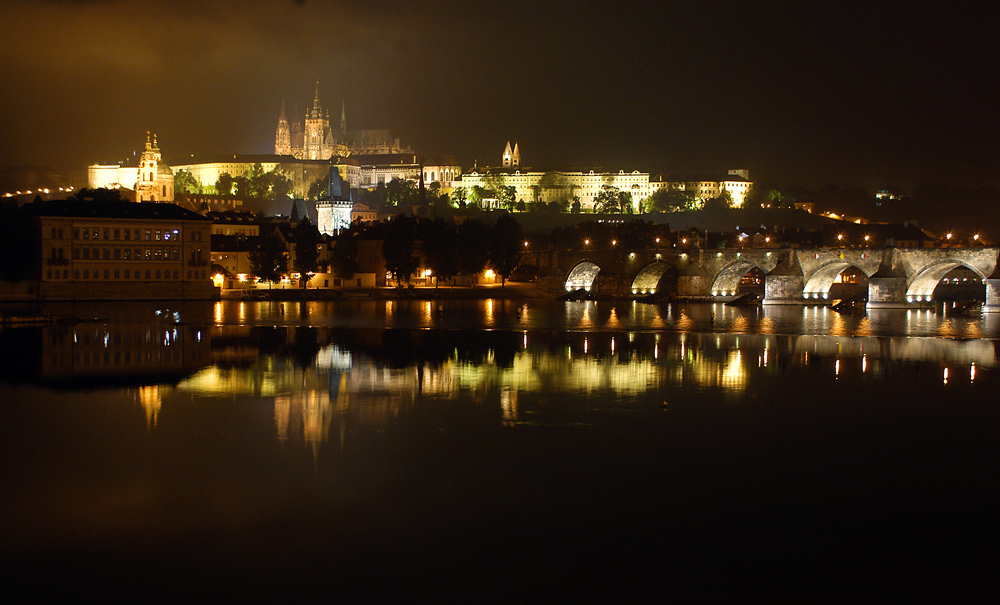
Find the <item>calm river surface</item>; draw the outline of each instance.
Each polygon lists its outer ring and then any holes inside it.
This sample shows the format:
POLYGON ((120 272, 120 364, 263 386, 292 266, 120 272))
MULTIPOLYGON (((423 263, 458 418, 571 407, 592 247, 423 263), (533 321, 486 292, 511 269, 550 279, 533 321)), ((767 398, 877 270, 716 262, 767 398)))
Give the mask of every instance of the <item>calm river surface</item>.
POLYGON ((944 309, 842 315, 823 307, 735 308, 703 304, 453 300, 401 301, 154 303, 53 305, 42 312, 83 318, 82 323, 0 330, 1 552, 11 591, 71 600, 87 595, 164 600, 272 600, 317 595, 324 599, 506 602, 611 601, 657 596, 831 600, 991 600, 997 596, 1000 555, 1000 317, 951 315, 944 309))

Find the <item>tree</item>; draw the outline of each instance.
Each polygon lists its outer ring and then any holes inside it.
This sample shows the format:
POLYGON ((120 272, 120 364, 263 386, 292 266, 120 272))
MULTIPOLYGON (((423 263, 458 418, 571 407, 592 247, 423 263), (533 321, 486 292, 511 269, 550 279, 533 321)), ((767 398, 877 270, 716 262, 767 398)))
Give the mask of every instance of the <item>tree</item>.
POLYGON ((192 173, 186 170, 178 170, 174 176, 174 186, 175 192, 180 192, 190 194, 196 194, 201 193, 201 185, 195 178, 192 173))
POLYGON ((595 211, 599 213, 632 213, 631 197, 630 194, 610 185, 602 185, 601 189, 595 201, 595 211))
POLYGON ((714 211, 731 208, 732 206, 732 195, 728 190, 724 190, 717 196, 706 200, 704 208, 705 210, 714 211))
POLYGON ((571 207, 571 211, 573 214, 577 214, 581 213, 582 208, 581 201, 579 196, 574 196, 571 207))
POLYGON ((334 271, 337 276, 343 279, 351 279, 358 270, 359 266, 358 261, 358 235, 353 228, 341 232, 335 243, 334 247, 331 253, 331 264, 334 271))
POLYGON ((465 209, 467 201, 467 197, 468 193, 467 189, 463 187, 456 187, 452 193, 452 197, 456 204, 459 209, 465 209))
POLYGON ((457 236, 457 249, 463 252, 456 257, 458 273, 471 276, 481 272, 485 267, 488 261, 487 243, 490 235, 489 230, 481 220, 467 220, 458 225, 457 236))
POLYGON ((498 207, 510 211, 514 209, 516 197, 516 189, 514 186, 500 185, 495 190, 495 196, 497 200, 498 207))
POLYGON ((321 238, 318 230, 308 219, 304 219, 295 229, 293 235, 293 243, 295 251, 294 268, 300 275, 300 281, 301 287, 305 288, 313 273, 317 272, 319 252, 318 248, 321 238))
POLYGON ((472 187, 468 197, 468 204, 474 207, 481 208, 486 191, 483 187, 476 185, 472 187))
POLYGON ((266 175, 269 182, 270 199, 281 200, 286 200, 290 199, 290 194, 293 186, 290 178, 276 167, 266 175))
POLYGON ((457 248, 457 234, 452 222, 447 222, 441 218, 437 218, 432 221, 424 223, 421 235, 426 262, 428 267, 436 278, 435 288, 442 279, 448 280, 458 274, 458 265, 456 252, 457 248))
POLYGON ((689 191, 679 189, 661 188, 656 191, 648 198, 647 205, 647 211, 652 212, 672 212, 697 209, 697 201, 693 193, 689 191))
POLYGON ((329 173, 325 177, 315 180, 311 183, 307 192, 307 198, 314 200, 324 196, 328 191, 330 182, 329 173))
POLYGON ((501 283, 502 287, 519 264, 522 252, 522 241, 520 224, 507 212, 503 212, 498 218, 491 231, 489 254, 489 263, 495 273, 501 277, 501 283))
POLYGON ((228 196, 232 195, 235 184, 235 179, 227 172, 222 172, 219 176, 215 184, 216 194, 222 196, 228 196))
POLYGON ((415 221, 399 214, 387 224, 384 231, 383 254, 386 264, 386 268, 398 285, 404 281, 408 283, 411 276, 418 266, 417 260, 413 255, 415 235, 415 221))
POLYGON ((386 186, 386 204, 393 207, 410 206, 415 205, 418 201, 418 191, 412 182, 404 179, 394 178, 386 186))
POLYGON ((283 274, 287 272, 288 263, 286 246, 282 237, 275 231, 259 236, 257 243, 257 247, 248 254, 251 265, 251 271, 261 282, 279 282, 283 274))

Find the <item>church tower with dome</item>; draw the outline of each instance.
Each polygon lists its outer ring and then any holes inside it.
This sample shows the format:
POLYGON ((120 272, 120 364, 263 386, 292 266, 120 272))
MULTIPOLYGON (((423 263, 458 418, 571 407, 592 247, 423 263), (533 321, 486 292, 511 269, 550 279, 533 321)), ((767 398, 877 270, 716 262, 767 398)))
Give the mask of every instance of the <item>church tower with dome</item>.
POLYGON ((147 137, 144 150, 140 156, 135 189, 137 202, 161 202, 174 200, 174 178, 172 170, 163 162, 155 134, 150 138, 150 134, 147 130, 147 137))

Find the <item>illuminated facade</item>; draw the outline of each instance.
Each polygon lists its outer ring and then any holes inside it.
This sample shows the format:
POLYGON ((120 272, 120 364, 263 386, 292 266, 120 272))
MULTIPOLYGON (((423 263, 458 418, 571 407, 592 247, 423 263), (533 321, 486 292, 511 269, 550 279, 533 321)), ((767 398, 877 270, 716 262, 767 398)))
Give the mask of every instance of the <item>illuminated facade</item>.
POLYGON ((172 204, 117 202, 105 203, 55 200, 36 204, 30 210, 36 218, 40 236, 40 298, 44 300, 102 300, 125 299, 139 300, 208 299, 218 297, 208 272, 210 255, 211 220, 172 204))
POLYGON ((170 167, 163 162, 155 134, 151 139, 148 131, 144 150, 140 157, 138 166, 123 163, 108 165, 95 164, 88 167, 88 188, 125 189, 136 191, 136 201, 170 202, 174 200, 174 175, 170 167))
POLYGON ((732 198, 734 207, 742 207, 752 184, 747 170, 731 170, 727 175, 700 178, 684 177, 651 180, 648 172, 620 170, 616 173, 600 170, 574 171, 536 171, 522 167, 519 146, 516 142, 512 150, 508 140, 501 157, 501 166, 496 168, 475 168, 452 183, 454 187, 472 188, 477 186, 490 189, 497 185, 514 187, 516 200, 546 202, 579 200, 583 211, 593 211, 598 197, 605 186, 613 187, 630 195, 634 212, 638 211, 641 203, 657 190, 664 189, 692 191, 697 199, 702 202, 718 196, 724 191, 728 191, 732 198))
POLYGON ((283 102, 275 136, 275 155, 291 155, 297 159, 314 160, 328 160, 336 156, 344 157, 357 154, 394 154, 413 151, 401 145, 399 139, 393 139, 387 129, 347 130, 346 109, 342 106, 339 128, 331 128, 329 110, 324 110, 320 101, 318 82, 312 107, 305 112, 304 119, 301 123, 296 118, 291 121, 287 119, 283 102))
POLYGON ((724 192, 728 192, 732 199, 732 207, 742 208, 745 203, 746 197, 752 187, 748 170, 731 170, 725 175, 659 177, 655 180, 651 179, 648 184, 650 195, 661 189, 688 191, 694 194, 695 199, 703 203, 708 200, 719 196, 724 192))

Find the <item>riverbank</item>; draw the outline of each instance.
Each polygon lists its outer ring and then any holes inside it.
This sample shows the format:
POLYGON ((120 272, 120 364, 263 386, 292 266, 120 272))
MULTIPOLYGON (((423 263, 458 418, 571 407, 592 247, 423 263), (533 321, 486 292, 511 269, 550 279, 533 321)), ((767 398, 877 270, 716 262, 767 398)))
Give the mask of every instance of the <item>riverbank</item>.
POLYGON ((223 300, 256 300, 279 301, 331 300, 364 300, 403 299, 428 300, 447 299, 479 300, 484 299, 547 299, 556 298, 553 294, 531 283, 509 283, 504 286, 496 285, 469 287, 435 287, 378 288, 324 289, 282 289, 224 290, 221 295, 223 300))

